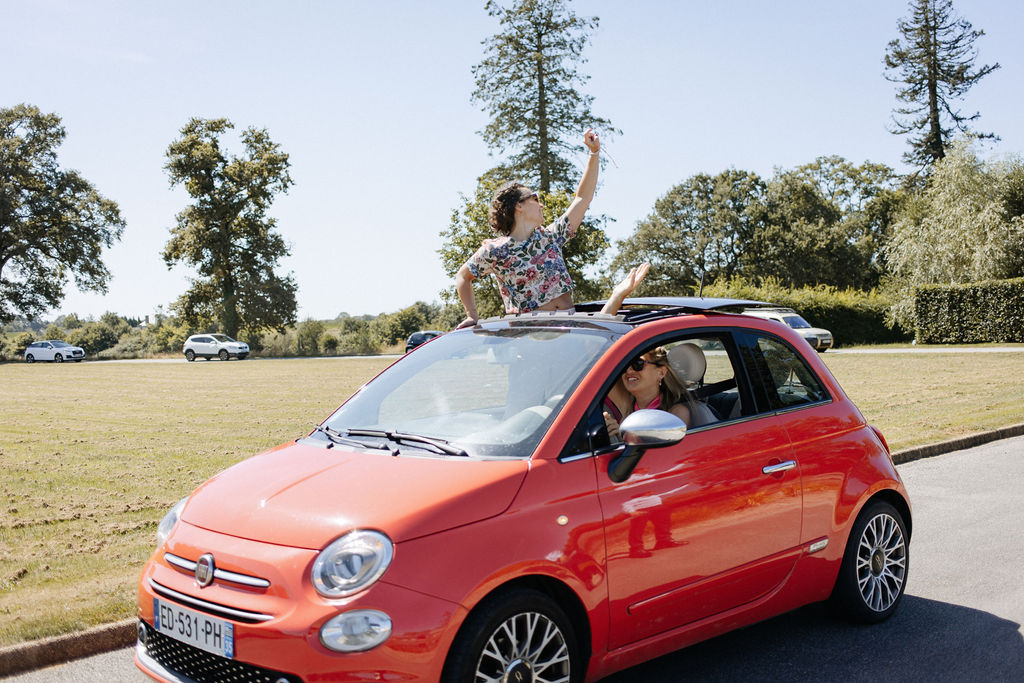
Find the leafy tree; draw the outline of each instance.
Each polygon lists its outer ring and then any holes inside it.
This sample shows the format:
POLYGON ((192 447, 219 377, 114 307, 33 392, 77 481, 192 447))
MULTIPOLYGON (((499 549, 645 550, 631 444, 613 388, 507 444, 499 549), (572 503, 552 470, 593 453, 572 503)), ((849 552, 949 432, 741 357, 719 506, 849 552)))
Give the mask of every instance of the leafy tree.
POLYGON ((894 277, 888 282, 898 300, 892 312, 894 319, 909 328, 912 324, 913 287, 925 284, 958 284, 982 280, 1024 277, 1024 161, 1018 158, 997 162, 984 162, 978 159, 969 137, 954 142, 944 158, 933 166, 931 178, 925 189, 910 198, 896 218, 887 257, 894 277))
MULTIPOLYGON (((1001 66, 997 63, 974 68, 977 55, 973 42, 985 32, 974 30, 968 21, 955 15, 951 0, 910 0, 911 19, 901 19, 898 25, 901 37, 888 43, 884 60, 887 69, 896 75, 886 74, 887 80, 902 84, 896 98, 907 105, 896 109, 894 134, 912 134, 908 141, 912 149, 903 156, 909 163, 925 166, 942 159, 953 136, 957 131, 968 132, 967 122, 976 120, 981 114, 964 115, 956 108, 955 101, 963 98, 971 86, 1001 66)), ((982 134, 978 137, 996 137, 991 134, 982 134)))
POLYGON ((653 212, 638 224, 632 236, 618 243, 618 255, 613 262, 613 270, 624 271, 642 261, 651 262, 651 270, 638 294, 681 295, 695 293, 703 273, 708 282, 721 278, 729 278, 741 270, 745 246, 754 236, 764 212, 765 183, 756 174, 735 170, 728 170, 714 176, 698 174, 675 186, 656 201, 653 212))
MULTIPOLYGON (((439 252, 445 272, 452 277, 465 262, 480 246, 484 239, 495 237, 487 218, 492 197, 502 182, 499 170, 492 170, 480 177, 474 197, 462 196, 462 206, 452 212, 449 228, 441 234, 445 241, 439 252)), ((602 215, 596 218, 585 217, 574 236, 562 249, 566 265, 575 286, 574 299, 580 301, 601 298, 603 290, 599 284, 585 277, 584 270, 597 262, 610 245, 603 227, 608 219, 602 215)), ((480 319, 505 313, 495 278, 491 277, 474 279, 473 284, 480 319)), ((545 218, 551 220, 565 212, 573 198, 573 193, 557 191, 549 193, 540 190, 540 199, 545 209, 545 218)), ((444 300, 454 305, 458 300, 453 287, 443 293, 444 300)), ((455 311, 456 325, 464 316, 460 305, 455 311)))
POLYGON ((182 185, 195 201, 179 214, 162 256, 169 267, 181 261, 196 268, 200 275, 174 305, 175 311, 189 324, 200 325, 216 322, 224 333, 236 338, 242 329, 253 335, 264 329, 282 330, 296 321, 296 284, 292 274, 282 276, 274 272, 280 259, 290 254, 287 246, 276 230, 276 221, 266 214, 275 195, 291 186, 288 157, 263 129, 247 128, 240 136, 246 154, 240 157, 227 154, 221 147, 221 136, 234 125, 226 119, 191 119, 168 149, 166 168, 173 186, 182 185))
POLYGON ((0 108, 0 323, 11 322, 18 314, 33 318, 63 301, 65 283, 70 272, 78 289, 105 292, 110 274, 101 259, 101 251, 119 239, 125 226, 116 204, 100 195, 93 186, 76 171, 63 169, 57 163, 57 149, 67 135, 57 114, 42 114, 37 107, 21 104, 11 108, 0 108))
POLYGON ((325 328, 322 322, 308 317, 307 319, 299 323, 296 330, 296 339, 297 351, 299 355, 316 355, 319 351, 319 343, 320 337, 324 334, 325 328))
POLYGON ((592 96, 582 94, 577 90, 590 78, 577 70, 584 60, 582 53, 598 23, 598 17, 580 17, 567 8, 567 0, 514 0, 509 8, 493 0, 488 0, 485 7, 490 16, 498 18, 502 31, 483 41, 486 57, 472 69, 476 85, 472 98, 483 105, 491 120, 481 133, 488 147, 501 153, 514 151, 506 166, 506 176, 516 177, 544 192, 572 189, 576 173, 568 157, 578 149, 578 136, 588 127, 598 128, 607 134, 617 132, 607 119, 594 116, 591 111, 592 96))

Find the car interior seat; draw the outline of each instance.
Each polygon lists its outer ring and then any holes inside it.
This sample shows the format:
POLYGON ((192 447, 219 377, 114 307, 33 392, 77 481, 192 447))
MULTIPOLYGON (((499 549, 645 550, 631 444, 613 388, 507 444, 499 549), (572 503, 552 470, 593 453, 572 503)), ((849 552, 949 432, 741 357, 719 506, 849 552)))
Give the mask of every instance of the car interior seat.
MULTIPOLYGON (((703 352, 697 345, 684 342, 669 349, 667 353, 667 362, 682 384, 690 389, 702 383, 707 366, 707 362, 703 352)), ((690 427, 696 427, 719 421, 719 419, 704 400, 694 398, 690 427)))

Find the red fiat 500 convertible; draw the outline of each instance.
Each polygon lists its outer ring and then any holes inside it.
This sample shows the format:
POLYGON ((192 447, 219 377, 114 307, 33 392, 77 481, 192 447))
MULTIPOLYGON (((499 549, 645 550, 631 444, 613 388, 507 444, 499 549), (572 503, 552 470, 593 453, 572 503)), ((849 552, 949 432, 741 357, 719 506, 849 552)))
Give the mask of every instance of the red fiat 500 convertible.
POLYGON ((137 665, 162 681, 592 681, 681 647, 813 602, 830 600, 851 619, 872 623, 888 618, 900 604, 907 578, 912 511, 882 435, 870 426, 806 342, 783 324, 728 312, 752 303, 717 299, 631 299, 618 317, 585 311, 531 314, 493 319, 441 337, 392 364, 308 435, 237 464, 206 482, 176 506, 159 525, 159 544, 139 580, 137 665), (686 422, 665 405, 628 407, 611 423, 605 397, 641 382, 647 372, 673 376, 684 390, 686 422))

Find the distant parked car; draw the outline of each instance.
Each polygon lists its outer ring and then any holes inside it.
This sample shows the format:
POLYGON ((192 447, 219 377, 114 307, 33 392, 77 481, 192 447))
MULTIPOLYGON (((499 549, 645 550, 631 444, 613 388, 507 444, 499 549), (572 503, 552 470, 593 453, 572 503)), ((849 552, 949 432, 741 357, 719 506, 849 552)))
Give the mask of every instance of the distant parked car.
POLYGON ((183 349, 186 360, 190 362, 194 361, 196 357, 203 357, 208 360, 214 357, 219 357, 223 362, 234 356, 240 360, 245 358, 249 353, 248 345, 223 334, 201 334, 191 336, 186 340, 183 349))
POLYGON ((62 362, 66 360, 80 362, 85 358, 85 352, 81 347, 73 346, 63 341, 57 340, 46 340, 31 343, 26 349, 24 356, 26 362, 45 361, 62 362))
POLYGON ((407 353, 418 346, 436 337, 440 336, 444 333, 440 331, 430 330, 422 330, 414 333, 408 338, 405 348, 405 352, 407 353))
POLYGON ((802 317, 793 308, 779 307, 773 308, 755 308, 743 310, 744 314, 780 322, 795 330, 818 352, 823 352, 832 347, 834 342, 831 332, 822 328, 814 327, 802 317))

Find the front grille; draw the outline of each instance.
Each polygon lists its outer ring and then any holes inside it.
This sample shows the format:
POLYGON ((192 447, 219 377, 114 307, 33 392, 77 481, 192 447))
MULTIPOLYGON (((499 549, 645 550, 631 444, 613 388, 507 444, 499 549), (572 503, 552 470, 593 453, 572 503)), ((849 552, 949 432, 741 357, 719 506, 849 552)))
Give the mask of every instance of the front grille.
POLYGON ((140 644, 148 657, 165 669, 199 683, 217 683, 228 681, 235 683, 302 683, 302 679, 298 676, 268 669, 221 657, 198 649, 157 632, 144 621, 140 621, 140 636, 145 635, 140 640, 140 644))
POLYGON ((194 597, 174 590, 157 582, 151 578, 148 581, 151 589, 159 595, 198 610, 218 617, 230 619, 244 623, 258 623, 273 620, 273 615, 234 608, 194 597))

